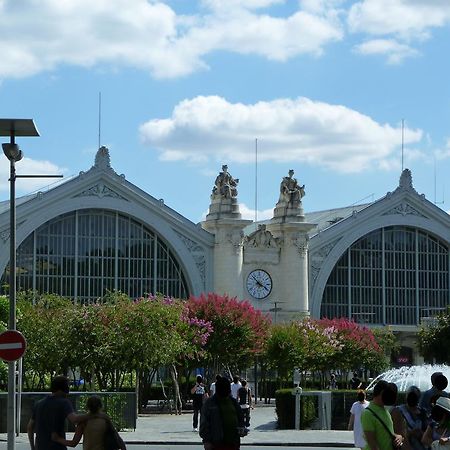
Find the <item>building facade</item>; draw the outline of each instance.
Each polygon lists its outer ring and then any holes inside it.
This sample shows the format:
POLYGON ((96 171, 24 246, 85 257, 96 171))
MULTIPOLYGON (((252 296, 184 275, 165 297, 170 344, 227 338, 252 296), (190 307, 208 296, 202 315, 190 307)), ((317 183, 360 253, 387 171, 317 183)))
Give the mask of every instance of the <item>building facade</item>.
MULTIPOLYGON (((272 315, 275 321, 284 321, 306 315, 317 317, 346 317, 373 327, 389 326, 398 334, 407 359, 417 362, 415 339, 418 327, 450 304, 450 273, 449 269, 450 217, 414 189, 410 170, 403 171, 398 187, 377 201, 367 204, 313 213, 303 213, 304 187, 298 183, 292 171, 280 181, 278 200, 271 220, 256 224, 241 218, 238 199, 238 183, 224 166, 214 182, 208 214, 202 223, 195 224, 128 181, 111 167, 108 149, 100 147, 92 168, 48 191, 17 199, 17 288, 59 294, 81 302, 93 301, 109 290, 119 290, 135 298, 154 292, 181 298, 212 291, 248 300, 257 308, 272 315)), ((5 293, 9 275, 9 203, 4 201, 0 206, 0 258, 1 288, 5 293)))

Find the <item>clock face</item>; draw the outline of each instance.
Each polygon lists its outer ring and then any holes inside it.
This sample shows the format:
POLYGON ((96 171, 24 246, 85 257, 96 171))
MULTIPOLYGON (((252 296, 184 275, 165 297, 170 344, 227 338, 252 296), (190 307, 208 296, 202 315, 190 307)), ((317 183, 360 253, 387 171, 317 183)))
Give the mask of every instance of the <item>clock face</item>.
POLYGON ((257 299, 263 299, 267 297, 271 293, 272 287, 272 280, 270 276, 266 271, 259 269, 250 272, 247 278, 246 285, 248 293, 253 297, 257 299))

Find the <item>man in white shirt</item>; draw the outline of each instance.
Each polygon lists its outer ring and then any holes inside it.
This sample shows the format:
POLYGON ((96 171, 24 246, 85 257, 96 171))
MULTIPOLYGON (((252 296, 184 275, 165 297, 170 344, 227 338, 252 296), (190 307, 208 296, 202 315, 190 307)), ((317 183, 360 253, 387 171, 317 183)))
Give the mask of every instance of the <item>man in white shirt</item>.
POLYGON ((240 381, 240 377, 238 375, 234 375, 236 376, 233 376, 233 382, 231 385, 231 394, 233 398, 237 400, 238 398, 238 392, 242 385, 240 381))

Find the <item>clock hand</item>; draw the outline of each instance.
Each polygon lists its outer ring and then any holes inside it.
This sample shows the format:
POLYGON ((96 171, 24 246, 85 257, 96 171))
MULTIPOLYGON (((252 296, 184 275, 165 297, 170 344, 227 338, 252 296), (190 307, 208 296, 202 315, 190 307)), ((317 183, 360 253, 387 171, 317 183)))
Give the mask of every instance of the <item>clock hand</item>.
POLYGON ((256 278, 255 277, 253 274, 252 277, 256 283, 260 286, 262 286, 262 283, 256 278))

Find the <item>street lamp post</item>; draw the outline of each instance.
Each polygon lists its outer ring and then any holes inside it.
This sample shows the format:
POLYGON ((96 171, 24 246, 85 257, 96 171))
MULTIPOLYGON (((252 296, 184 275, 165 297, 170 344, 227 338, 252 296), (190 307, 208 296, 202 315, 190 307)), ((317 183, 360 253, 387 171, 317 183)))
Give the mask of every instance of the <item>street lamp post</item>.
MULTIPOLYGON (((15 187, 15 182, 17 178, 59 178, 63 175, 16 175, 15 168, 15 163, 19 161, 23 158, 23 153, 15 142, 16 136, 40 136, 32 119, 0 119, 0 136, 10 136, 10 143, 2 144, 3 152, 10 162, 10 250, 9 273, 9 330, 16 330, 16 220, 15 187)), ((16 414, 16 364, 14 360, 8 364, 8 397, 7 420, 8 445, 6 450, 15 450, 16 414)))
MULTIPOLYGON (((3 152, 10 162, 10 250, 9 273, 9 320, 8 327, 11 331, 16 329, 16 216, 15 193, 15 181, 17 177, 15 170, 15 163, 22 159, 23 153, 15 142, 16 136, 40 136, 32 119, 0 119, 0 136, 10 136, 10 143, 2 144, 3 152)), ((14 450, 15 446, 15 433, 16 411, 15 395, 16 389, 16 361, 8 362, 8 391, 7 424, 8 450, 14 450)))

